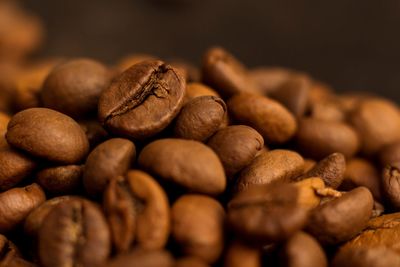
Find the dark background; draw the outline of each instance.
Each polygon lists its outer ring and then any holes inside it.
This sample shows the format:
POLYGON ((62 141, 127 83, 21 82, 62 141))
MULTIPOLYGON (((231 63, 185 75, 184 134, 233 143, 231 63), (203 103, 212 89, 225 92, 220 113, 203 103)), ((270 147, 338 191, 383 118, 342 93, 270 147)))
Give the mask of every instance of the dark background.
POLYGON ((215 44, 224 46, 250 67, 261 65, 278 65, 306 71, 315 77, 332 85, 338 90, 365 90, 374 91, 400 102, 400 93, 398 89, 400 82, 400 1, 396 0, 375 1, 377 0, 315 1, 298 0, 294 1, 216 0, 120 0, 116 1, 104 0, 71 0, 65 1, 43 0, 27 0, 24 5, 42 17, 46 25, 48 33, 46 43, 40 55, 57 56, 85 56, 97 58, 109 63, 114 62, 124 55, 137 52, 153 54, 162 58, 179 57, 198 63, 204 50, 215 44))

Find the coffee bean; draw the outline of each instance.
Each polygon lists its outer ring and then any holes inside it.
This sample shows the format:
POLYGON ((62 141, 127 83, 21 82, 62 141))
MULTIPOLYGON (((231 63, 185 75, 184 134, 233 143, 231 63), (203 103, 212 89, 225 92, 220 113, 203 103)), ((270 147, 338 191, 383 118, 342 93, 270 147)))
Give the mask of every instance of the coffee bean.
POLYGON ((225 214, 224 210, 220 203, 210 197, 191 194, 193 195, 185 195, 179 198, 173 205, 171 210, 172 222, 172 236, 185 255, 194 256, 199 258, 209 263, 214 263, 220 256, 222 252, 224 243, 224 232, 223 228, 224 224, 225 214))
POLYGON ((216 89, 223 97, 228 97, 241 92, 260 92, 258 85, 250 77, 246 68, 232 55, 230 53, 219 47, 215 47, 208 50, 203 57, 202 69, 202 73, 205 83, 211 85, 211 87, 216 89))
POLYGON ((225 255, 224 267, 262 267, 261 256, 261 252, 258 248, 251 247, 239 241, 234 241, 229 246, 225 255))
POLYGON ((178 259, 175 264, 175 267, 208 267, 211 266, 201 260, 197 258, 193 257, 187 257, 179 259, 178 259))
POLYGON ((366 227, 368 221, 371 216, 373 205, 373 197, 369 190, 364 187, 358 187, 336 199, 329 201, 318 207, 311 212, 309 220, 307 224, 307 231, 313 235, 320 242, 324 244, 337 244, 349 240, 366 227))
POLYGON ((334 98, 335 99, 328 99, 310 104, 309 105, 308 112, 307 112, 310 118, 318 120, 341 122, 345 121, 347 115, 345 110, 342 107, 338 101, 334 98))
POLYGON ((322 179, 318 177, 312 177, 293 183, 299 190, 298 191, 298 201, 297 201, 299 205, 306 209, 312 209, 316 207, 320 204, 321 200, 322 196, 323 198, 322 192, 325 188, 325 185, 322 179))
POLYGON ((239 192, 254 184, 267 184, 279 180, 287 182, 303 173, 304 161, 302 157, 297 153, 293 151, 276 149, 263 153, 255 158, 249 165, 240 172, 238 178, 236 187, 239 192))
POLYGON ((114 247, 119 252, 127 251, 134 243, 145 249, 160 249, 164 247, 167 241, 170 230, 170 214, 168 200, 166 194, 159 184, 149 175, 141 171, 132 170, 127 173, 125 177, 122 176, 111 179, 104 193, 104 209, 109 223, 114 247))
POLYGON ((235 120, 242 124, 248 125, 254 128, 263 136, 266 143, 284 143, 290 139, 295 134, 297 127, 295 118, 286 108, 276 101, 260 95, 245 93, 238 94, 229 99, 227 103, 228 109, 234 120, 235 120))
POLYGON ((53 194, 58 195, 67 194, 71 194, 79 190, 82 184, 83 165, 68 165, 64 166, 52 167, 46 168, 37 173, 37 177, 36 181, 47 191, 53 194))
POLYGON ((304 173, 306 173, 312 169, 314 166, 315 168, 316 162, 316 161, 312 159, 306 158, 304 160, 304 173))
POLYGON ((71 266, 98 266, 106 261, 110 253, 110 236, 107 223, 100 209, 96 204, 84 199, 75 198, 60 203, 54 208, 50 212, 42 224, 39 231, 39 255, 41 263, 44 267, 71 266))
POLYGON ((389 165, 384 169, 382 177, 382 187, 384 195, 392 206, 394 208, 397 210, 400 208, 400 163, 394 163, 390 165, 389 165))
POLYGON ((54 110, 43 108, 31 108, 20 112, 13 116, 8 125, 8 129, 6 136, 8 143, 17 148, 25 151, 30 154, 48 160, 68 164, 79 162, 86 156, 89 146, 87 138, 79 126, 74 120, 67 116, 54 110))
POLYGON ((100 143, 106 140, 109 136, 109 135, 106 130, 102 127, 100 123, 95 120, 82 120, 84 121, 79 121, 79 124, 86 135, 88 139, 91 148, 93 148, 96 146, 100 143))
POLYGON ((185 104, 186 103, 195 98, 201 96, 213 96, 220 97, 218 93, 213 89, 206 85, 201 83, 188 83, 186 87, 186 92, 184 100, 185 104))
POLYGON ((386 145, 380 150, 379 155, 380 162, 382 166, 386 166, 392 163, 400 162, 400 141, 399 141, 397 142, 396 142, 386 145))
POLYGON ((348 125, 341 122, 321 120, 309 118, 299 119, 299 128, 296 137, 298 148, 303 155, 319 160, 333 153, 338 152, 342 153, 346 158, 350 158, 358 151, 360 144, 357 133, 348 125))
POLYGON ((179 115, 177 116, 174 128, 175 137, 203 141, 207 139, 219 129, 226 115, 227 109, 225 102, 221 98, 213 96, 200 96, 188 102, 182 109, 179 115))
POLYGON ((362 150, 365 154, 370 155, 380 150, 383 146, 394 142, 400 140, 400 113, 398 107, 389 101, 378 99, 368 99, 360 102, 360 103, 351 116, 351 121, 361 138, 362 150))
POLYGON ((264 141, 262 136, 257 131, 250 127, 242 125, 232 125, 218 131, 208 140, 207 145, 213 149, 219 157, 224 167, 226 175, 231 178, 238 172, 249 164, 264 147, 264 141))
POLYGON ((97 104, 101 93, 105 88, 109 86, 111 76, 107 68, 99 62, 89 59, 74 59, 59 65, 53 69, 44 82, 41 94, 41 98, 45 107, 59 111, 72 117, 85 117, 97 110, 97 104))
POLYGON ((222 165, 218 157, 209 147, 199 142, 190 140, 176 139, 161 139, 151 143, 144 147, 139 156, 138 161, 139 165, 143 168, 167 181, 170 181, 192 191, 201 193, 214 195, 222 193, 226 187, 226 179, 222 165))
POLYGON ((282 266, 289 267, 307 267, 312 266, 327 267, 328 263, 327 259, 323 250, 317 241, 313 237, 306 233, 302 232, 298 232, 298 233, 294 235, 282 245, 282 247, 280 250, 280 255, 282 266))
POLYGON ((275 67, 258 67, 260 68, 251 69, 248 74, 253 81, 259 86, 261 94, 267 95, 274 92, 280 88, 282 84, 284 84, 291 77, 292 71, 287 69, 275 67))
POLYGON ((4 233, 16 228, 19 224, 23 222, 25 218, 29 215, 29 213, 45 201, 46 198, 44 193, 40 186, 36 184, 32 184, 26 187, 18 188, 12 188, 7 191, 0 193, 0 233, 4 233))
POLYGON ((136 155, 135 145, 130 140, 119 138, 112 138, 102 143, 92 150, 92 151, 87 158, 83 176, 83 181, 86 191, 93 196, 98 196, 102 194, 109 180, 115 177, 126 174, 136 155))
POLYGON ((175 69, 161 61, 147 61, 135 65, 125 71, 115 78, 108 89, 104 90, 100 98, 98 111, 100 121, 107 129, 116 134, 130 137, 136 139, 143 139, 151 136, 163 130, 173 119, 179 111, 183 103, 183 99, 185 92, 185 81, 175 69))
POLYGON ((334 153, 320 161, 310 170, 306 173, 294 179, 297 181, 312 177, 320 177, 328 187, 331 187, 335 189, 339 187, 342 182, 344 178, 344 174, 346 167, 346 163, 343 154, 339 153, 334 153))
POLYGON ((399 267, 400 265, 399 255, 394 251, 385 247, 379 247, 371 248, 365 247, 356 248, 342 249, 336 254, 332 262, 332 267, 362 267, 366 266, 381 267, 399 267))
POLYGON ((259 185, 250 187, 246 190, 239 193, 228 203, 228 222, 234 231, 245 239, 250 240, 254 243, 259 242, 263 244, 285 240, 304 227, 307 219, 307 211, 298 205, 298 190, 294 185, 283 183, 274 183, 266 185, 259 185))
POLYGON ((173 258, 169 252, 162 250, 151 250, 135 249, 127 253, 121 254, 116 257, 106 264, 102 265, 102 267, 175 267, 173 258))
POLYGON ((0 234, 0 253, 1 251, 0 258, 0 266, 10 266, 10 263, 16 258, 22 257, 21 256, 20 252, 14 243, 9 240, 8 240, 6 236, 0 234))

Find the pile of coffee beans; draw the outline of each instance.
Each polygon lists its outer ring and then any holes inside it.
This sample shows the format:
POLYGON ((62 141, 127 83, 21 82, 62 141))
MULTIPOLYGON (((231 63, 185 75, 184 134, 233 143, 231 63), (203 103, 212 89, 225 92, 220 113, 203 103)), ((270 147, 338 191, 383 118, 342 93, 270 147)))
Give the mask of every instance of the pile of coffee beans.
POLYGON ((130 55, 111 67, 92 59, 49 59, 26 65, 15 74, 8 88, 2 87, 0 125, 0 266, 87 267, 253 267, 270 266, 303 267, 352 266, 399 267, 400 260, 400 108, 389 100, 362 92, 334 93, 333 89, 304 73, 288 69, 272 67, 248 68, 225 49, 214 47, 205 52, 200 68, 180 60, 164 60, 148 55, 130 55))

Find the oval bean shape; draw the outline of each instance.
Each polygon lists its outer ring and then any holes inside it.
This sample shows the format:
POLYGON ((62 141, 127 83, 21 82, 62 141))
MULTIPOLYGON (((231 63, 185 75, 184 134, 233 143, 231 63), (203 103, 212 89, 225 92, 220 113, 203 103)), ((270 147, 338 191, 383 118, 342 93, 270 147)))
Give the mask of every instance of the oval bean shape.
POLYGON ((222 193, 226 187, 226 179, 223 167, 218 157, 212 149, 201 143, 193 140, 171 139, 160 139, 151 143, 144 147, 139 156, 138 161, 139 165, 146 170, 166 180, 177 184, 191 191, 200 193, 216 195, 222 193))

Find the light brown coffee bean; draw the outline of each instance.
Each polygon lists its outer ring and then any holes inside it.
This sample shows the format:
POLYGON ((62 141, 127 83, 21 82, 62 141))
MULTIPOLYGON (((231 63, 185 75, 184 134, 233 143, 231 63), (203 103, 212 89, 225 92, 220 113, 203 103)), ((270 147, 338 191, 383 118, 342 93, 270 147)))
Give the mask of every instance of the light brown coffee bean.
POLYGON ((200 96, 188 102, 182 109, 175 121, 174 132, 175 136, 179 138, 196 140, 200 141, 204 141, 216 132, 221 126, 227 114, 227 108, 225 103, 221 98, 213 96, 200 96))
POLYGON ((218 93, 213 89, 205 84, 199 83, 193 82, 195 83, 188 83, 186 87, 186 92, 184 102, 186 103, 195 98, 201 96, 213 96, 220 97, 218 93))
POLYGON ((353 157, 358 150, 360 146, 359 138, 356 132, 348 125, 342 122, 330 121, 308 118, 299 119, 299 124, 298 131, 296 135, 296 140, 299 151, 304 155, 318 160, 336 152, 342 153, 347 158, 353 157))
POLYGON ((293 183, 299 189, 298 192, 298 204, 302 207, 306 209, 312 209, 316 207, 320 204, 321 200, 323 196, 321 191, 325 189, 325 185, 322 179, 318 177, 312 177, 293 183))
POLYGON ((341 122, 345 121, 347 115, 345 111, 338 102, 335 98, 331 99, 328 99, 310 104, 308 109, 309 117, 313 119, 319 120, 330 121, 341 122))
POLYGON ((280 86, 288 80, 292 72, 291 70, 277 67, 260 67, 253 69, 249 70, 248 74, 251 79, 259 86, 261 94, 267 95, 274 92, 280 88, 280 86))
POLYGON ((218 157, 212 149, 201 143, 196 141, 180 139, 160 139, 151 143, 144 147, 139 156, 138 161, 139 165, 143 168, 167 181, 177 184, 191 191, 207 194, 216 195, 222 193, 226 187, 226 179, 223 167, 218 157))
POLYGON ((261 251, 257 248, 249 246, 239 241, 235 241, 227 247, 227 251, 225 255, 224 262, 224 267, 262 267, 261 256, 261 251))
POLYGON ((276 181, 289 181, 303 173, 304 161, 302 157, 297 153, 293 151, 277 149, 263 153, 255 158, 248 166, 241 171, 238 177, 236 188, 238 191, 242 191, 251 185, 258 184, 267 184, 276 181))
POLYGON ((400 261, 398 253, 392 250, 382 246, 383 247, 376 247, 372 248, 366 247, 354 248, 340 249, 333 259, 332 263, 332 267, 362 267, 366 266, 381 267, 400 267, 400 261))
POLYGON ((362 146, 362 150, 365 154, 370 155, 380 150, 384 146, 394 142, 400 140, 400 112, 397 106, 388 101, 379 99, 368 99, 360 102, 360 103, 351 116, 351 121, 355 128, 358 132, 361 139, 362 146))
POLYGON ((241 92, 259 92, 258 84, 255 83, 249 76, 246 68, 232 55, 230 53, 219 47, 215 47, 208 50, 203 57, 202 69, 202 73, 205 83, 210 85, 224 97, 228 97, 241 92))
POLYGON ((312 266, 327 267, 328 265, 328 261, 324 251, 317 241, 313 237, 306 233, 302 232, 298 232, 298 233, 294 235, 282 245, 282 247, 280 250, 280 257, 282 266, 289 267, 308 267, 312 266))
POLYGON ((224 225, 225 213, 223 208, 219 202, 210 197, 191 194, 193 195, 185 195, 181 197, 173 204, 171 212, 172 220, 172 235, 182 251, 186 255, 197 257, 209 263, 214 263, 221 255, 224 245, 224 225))
POLYGON ((123 252, 127 251, 135 244, 145 249, 160 249, 164 247, 167 241, 170 231, 170 210, 168 200, 166 194, 160 185, 149 175, 141 171, 131 170, 123 178, 122 176, 111 179, 105 191, 103 199, 103 205, 110 227, 114 248, 119 252, 123 252))
POLYGON ((399 210, 400 208, 400 162, 396 163, 394 163, 389 165, 384 168, 382 176, 382 190, 384 195, 389 202, 391 206, 397 210, 399 210))
POLYGON ((45 190, 55 195, 72 194, 78 190, 79 190, 82 185, 82 178, 84 166, 82 165, 68 165, 64 166, 51 167, 47 168, 40 171, 36 174, 36 182, 42 186, 45 190))
POLYGON ((136 155, 136 149, 134 143, 127 139, 119 138, 112 138, 102 143, 92 150, 86 161, 83 176, 83 183, 86 190, 91 196, 101 196, 109 180, 118 176, 123 175, 127 172, 134 160, 136 155))
POLYGON ((219 157, 224 167, 227 177, 230 178, 242 169, 251 163, 258 153, 261 152, 264 146, 264 141, 262 136, 257 131, 250 127, 243 125, 232 125, 218 131, 208 140, 207 145, 213 149, 219 157))
POLYGON ((13 146, 27 152, 27 153, 44 159, 61 163, 70 164, 80 162, 86 155, 89 149, 89 144, 86 136, 78 124, 74 120, 67 116, 54 110, 43 108, 31 108, 20 112, 13 116, 8 125, 6 136, 7 141, 13 146))
POLYGON ((323 204, 312 211, 306 228, 308 232, 312 234, 317 240, 323 244, 337 244, 349 240, 365 228, 372 213, 373 203, 373 199, 372 195, 368 189, 364 187, 359 187, 344 194, 340 197, 323 204))
POLYGON ((120 254, 116 257, 105 264, 101 267, 174 267, 174 260, 171 254, 164 250, 151 250, 135 249, 127 253, 120 254))
POLYGON ((400 162, 400 141, 392 143, 384 146, 379 152, 379 157, 381 165, 382 166, 384 167, 389 164, 393 163, 400 162))
POLYGON ((40 186, 34 183, 28 186, 20 188, 14 188, 4 192, 0 193, 0 233, 5 233, 17 227, 29 214, 33 210, 46 200, 46 198, 44 193, 40 186))
POLYGON ((233 119, 242 124, 248 125, 254 128, 263 136, 266 143, 284 143, 290 139, 295 134, 297 127, 295 118, 284 106, 274 100, 268 98, 257 94, 242 93, 236 95, 229 99, 227 103, 229 112, 233 119))

